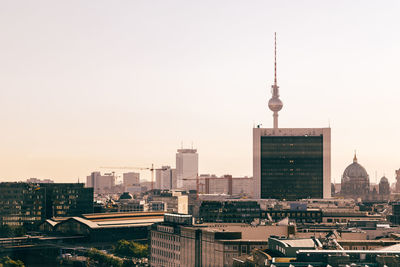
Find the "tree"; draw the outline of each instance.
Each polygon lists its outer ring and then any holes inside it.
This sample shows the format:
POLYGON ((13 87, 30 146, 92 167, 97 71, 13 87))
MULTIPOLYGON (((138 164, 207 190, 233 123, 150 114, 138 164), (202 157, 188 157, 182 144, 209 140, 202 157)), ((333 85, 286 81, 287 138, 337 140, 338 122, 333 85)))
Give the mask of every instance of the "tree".
POLYGON ((123 263, 123 260, 119 258, 107 254, 94 248, 93 248, 89 250, 88 254, 88 258, 90 258, 90 259, 87 265, 89 266, 93 266, 116 267, 122 267, 123 263))
POLYGON ((16 261, 11 259, 10 257, 6 256, 0 259, 0 264, 5 267, 25 267, 24 263, 22 261, 18 260, 16 261))
POLYGON ((148 255, 148 246, 146 245, 142 245, 142 244, 131 241, 123 240, 119 240, 115 246, 114 245, 113 251, 116 255, 124 257, 131 257, 140 258, 147 257, 148 255))

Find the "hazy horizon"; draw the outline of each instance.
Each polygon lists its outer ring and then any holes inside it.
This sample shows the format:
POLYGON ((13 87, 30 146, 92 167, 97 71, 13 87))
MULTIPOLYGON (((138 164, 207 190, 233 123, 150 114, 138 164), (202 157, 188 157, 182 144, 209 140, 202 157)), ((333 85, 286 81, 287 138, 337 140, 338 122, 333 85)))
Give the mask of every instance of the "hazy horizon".
MULTIPOLYGON (((344 169, 351 163, 356 149, 359 163, 365 167, 373 183, 385 175, 391 183, 395 181, 395 170, 400 168, 398 110, 400 95, 398 73, 400 66, 400 35, 395 33, 400 22, 398 1, 337 1, 333 2, 309 1, 217 1, 77 1, 69 2, 49 1, 4 1, 0 2, 0 98, 1 139, 0 162, 2 169, 0 181, 26 180, 31 177, 52 179, 57 182, 86 181, 86 176, 104 166, 130 166, 145 167, 166 165, 175 166, 176 148, 193 146, 198 149, 200 173, 240 176, 252 176, 252 126, 261 123, 263 127, 272 127, 272 114, 267 105, 273 80, 273 34, 277 31, 278 61, 278 81, 283 108, 279 113, 279 126, 283 128, 332 127, 332 182, 339 182, 344 169)), ((141 172, 144 179, 149 179, 149 172, 141 172)))

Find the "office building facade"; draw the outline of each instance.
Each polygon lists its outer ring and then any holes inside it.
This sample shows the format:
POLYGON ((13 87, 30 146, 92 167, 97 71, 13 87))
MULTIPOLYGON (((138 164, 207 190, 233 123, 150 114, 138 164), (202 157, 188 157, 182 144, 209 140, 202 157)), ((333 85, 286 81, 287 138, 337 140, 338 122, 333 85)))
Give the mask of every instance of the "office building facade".
POLYGON ((116 177, 114 173, 110 173, 102 175, 101 174, 100 172, 92 172, 91 175, 87 176, 86 185, 86 187, 90 188, 90 187, 94 189, 94 193, 98 194, 102 194, 110 192, 115 186, 115 183, 116 177))
POLYGON ((169 166, 162 166, 161 168, 156 170, 156 178, 155 189, 168 190, 176 188, 176 169, 173 169, 169 166))
POLYGON ((199 217, 202 222, 232 223, 251 223, 255 219, 260 217, 260 205, 256 201, 242 200, 232 200, 230 201, 202 201, 201 205, 199 209, 199 217))
POLYGON ((329 198, 331 194, 331 128, 277 128, 279 129, 253 128, 253 163, 254 185, 254 197, 264 199, 268 198, 275 199, 279 199, 294 200, 306 198, 329 198))
POLYGON ((198 174, 198 154, 196 149, 178 149, 176 155, 176 165, 177 187, 178 189, 195 190, 196 188, 196 177, 198 174))
POLYGON ((123 173, 123 179, 124 191, 133 194, 137 194, 141 192, 140 179, 140 173, 133 172, 129 172, 127 173, 123 173))
POLYGON ((48 218, 54 217, 77 216, 84 213, 93 213, 93 188, 84 188, 84 184, 54 183, 48 183, 38 184, 18 182, 6 182, 0 184, 0 225, 4 224, 18 226, 32 226, 48 218))
POLYGON ((287 236, 293 231, 290 226, 253 225, 245 224, 228 224, 224 223, 214 224, 192 224, 192 215, 170 214, 164 214, 164 222, 151 225, 150 246, 150 266, 168 266, 203 267, 201 266, 224 267, 233 266, 233 258, 245 255, 255 249, 263 249, 267 248, 267 238, 272 235, 287 236))

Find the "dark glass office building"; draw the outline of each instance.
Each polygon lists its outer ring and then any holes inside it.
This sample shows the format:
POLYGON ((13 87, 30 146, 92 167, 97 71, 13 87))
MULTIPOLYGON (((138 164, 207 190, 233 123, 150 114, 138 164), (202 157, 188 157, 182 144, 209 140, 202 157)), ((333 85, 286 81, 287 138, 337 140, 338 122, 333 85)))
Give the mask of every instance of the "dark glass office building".
POLYGON ((0 225, 6 224, 13 226, 22 226, 33 227, 48 218, 54 217, 77 216, 86 213, 93 213, 93 188, 85 188, 83 183, 44 183, 4 182, 0 184, 0 225))
POLYGON ((273 136, 265 137, 261 137, 261 198, 287 199, 292 200, 306 198, 323 198, 323 167, 322 144, 322 136, 273 136))
POLYGON ((260 218, 260 205, 255 201, 230 200, 228 201, 202 201, 201 205, 199 209, 199 218, 204 222, 234 223, 250 223, 256 218, 260 218))
POLYGON ((254 170, 256 197, 264 199, 280 199, 293 200, 311 198, 325 198, 330 196, 330 128, 328 133, 323 129, 257 129, 254 138, 254 170))

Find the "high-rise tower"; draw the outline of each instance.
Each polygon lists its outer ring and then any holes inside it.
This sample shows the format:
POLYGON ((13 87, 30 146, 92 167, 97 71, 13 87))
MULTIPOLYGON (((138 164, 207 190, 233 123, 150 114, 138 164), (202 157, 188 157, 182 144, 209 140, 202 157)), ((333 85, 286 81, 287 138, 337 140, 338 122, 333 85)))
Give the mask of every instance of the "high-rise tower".
POLYGON ((254 198, 267 198, 293 200, 307 198, 328 198, 331 194, 331 167, 330 128, 278 128, 278 112, 282 109, 283 104, 279 97, 279 88, 277 84, 276 57, 276 32, 275 35, 275 59, 274 64, 275 68, 274 83, 272 86, 272 97, 268 103, 269 108, 273 111, 273 128, 253 128, 253 160, 254 198))
POLYGON ((274 61, 274 83, 271 87, 272 97, 268 102, 268 106, 273 113, 273 127, 274 129, 278 128, 278 112, 282 109, 283 105, 282 101, 279 98, 279 87, 277 84, 277 71, 276 50, 276 31, 275 33, 275 45, 274 56, 275 54, 274 61))
POLYGON ((196 149, 182 149, 177 149, 176 158, 176 165, 177 187, 178 189, 195 190, 196 188, 196 179, 198 172, 198 154, 196 149))

